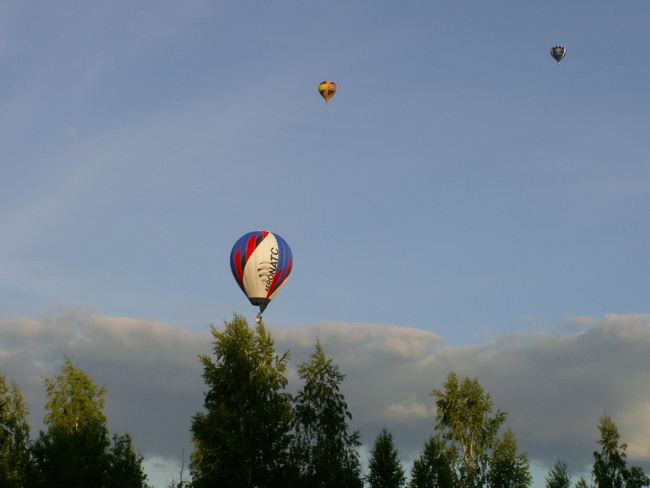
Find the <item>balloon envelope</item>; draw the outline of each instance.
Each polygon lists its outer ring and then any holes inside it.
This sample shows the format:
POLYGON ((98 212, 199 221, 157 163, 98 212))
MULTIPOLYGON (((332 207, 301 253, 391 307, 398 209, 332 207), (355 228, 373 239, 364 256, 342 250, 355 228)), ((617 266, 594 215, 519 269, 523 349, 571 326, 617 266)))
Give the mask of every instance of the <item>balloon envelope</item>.
POLYGON ((326 101, 326 104, 333 97, 336 92, 337 88, 336 84, 331 81, 324 81, 319 84, 318 89, 321 95, 326 101))
POLYGON ((561 60, 565 57, 567 51, 565 47, 560 45, 555 45, 557 46, 552 47, 550 51, 552 56, 558 63, 559 64, 561 60))
POLYGON ((253 305, 260 307, 260 314, 282 287, 292 270, 292 253, 287 243, 279 236, 267 231, 254 231, 244 235, 233 246, 230 257, 231 270, 237 283, 253 305))

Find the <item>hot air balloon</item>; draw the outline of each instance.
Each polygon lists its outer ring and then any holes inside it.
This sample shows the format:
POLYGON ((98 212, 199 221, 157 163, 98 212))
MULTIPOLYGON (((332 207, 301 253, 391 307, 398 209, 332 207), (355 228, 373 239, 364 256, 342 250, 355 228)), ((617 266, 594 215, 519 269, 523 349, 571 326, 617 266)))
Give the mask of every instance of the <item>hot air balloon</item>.
POLYGON ((230 257, 231 270, 237 283, 253 305, 259 307, 257 322, 261 322, 261 315, 269 303, 283 286, 292 269, 292 254, 289 246, 279 235, 266 231, 254 231, 244 235, 233 246, 230 257))
POLYGON ((551 55, 557 62, 559 64, 561 60, 566 56, 567 50, 564 46, 560 45, 555 45, 557 46, 552 47, 550 51, 551 55))
POLYGON ((324 81, 319 84, 318 90, 322 96, 325 100, 327 104, 334 95, 336 93, 337 87, 335 83, 331 81, 324 81))

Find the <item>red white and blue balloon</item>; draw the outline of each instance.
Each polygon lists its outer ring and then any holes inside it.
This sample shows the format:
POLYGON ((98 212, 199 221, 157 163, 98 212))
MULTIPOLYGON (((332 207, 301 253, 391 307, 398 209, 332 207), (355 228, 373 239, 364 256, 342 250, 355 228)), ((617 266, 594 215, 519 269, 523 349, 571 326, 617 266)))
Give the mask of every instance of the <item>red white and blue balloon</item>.
POLYGON ((253 305, 260 307, 260 315, 283 286, 291 272, 293 263, 291 250, 287 243, 279 235, 266 231, 255 231, 246 234, 239 239, 232 248, 230 259, 231 269, 237 283, 253 305))

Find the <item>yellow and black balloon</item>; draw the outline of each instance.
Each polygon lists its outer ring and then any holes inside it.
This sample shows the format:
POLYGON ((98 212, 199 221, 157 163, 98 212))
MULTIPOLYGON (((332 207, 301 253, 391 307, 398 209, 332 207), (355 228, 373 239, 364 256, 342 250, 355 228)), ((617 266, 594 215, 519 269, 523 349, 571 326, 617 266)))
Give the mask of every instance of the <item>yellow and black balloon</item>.
POLYGON ((331 81, 324 81, 319 84, 318 89, 322 97, 325 99, 326 103, 329 103, 329 100, 333 97, 337 90, 337 87, 335 83, 331 81))

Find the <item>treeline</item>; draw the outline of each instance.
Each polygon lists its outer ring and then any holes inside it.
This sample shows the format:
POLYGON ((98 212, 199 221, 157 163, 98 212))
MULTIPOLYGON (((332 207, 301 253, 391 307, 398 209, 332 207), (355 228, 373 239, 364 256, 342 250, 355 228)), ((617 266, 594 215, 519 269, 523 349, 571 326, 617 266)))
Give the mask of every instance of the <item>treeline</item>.
POLYGON ((45 380, 46 400, 45 431, 40 431, 36 439, 30 440, 30 427, 27 421, 29 410, 20 388, 14 381, 8 382, 6 377, 0 373, 0 488, 147 488, 146 479, 142 466, 143 457, 136 453, 129 434, 111 436, 107 427, 107 418, 103 413, 107 389, 100 387, 66 357, 59 374, 45 380))
MULTIPOLYGON (((350 411, 339 388, 345 377, 326 355, 317 340, 312 356, 298 366, 298 375, 304 386, 294 397, 285 392, 288 353, 277 355, 270 332, 260 323, 253 331, 242 317, 236 315, 234 320, 226 323, 223 332, 213 328, 213 357, 203 356, 204 378, 208 388, 205 395, 204 412, 193 417, 192 430, 195 446, 191 459, 192 487, 269 488, 397 488, 526 488, 533 484, 527 454, 519 451, 515 434, 509 429, 503 429, 507 414, 494 408, 492 399, 475 378, 460 378, 452 371, 441 389, 432 391, 436 406, 436 424, 418 459, 413 462, 408 482, 390 431, 384 427, 375 440, 368 463, 368 474, 362 476, 358 452, 359 432, 349 430, 350 411)), ((620 444, 617 428, 610 417, 602 416, 599 426, 601 450, 594 453, 595 461, 590 485, 583 477, 575 483, 576 488, 638 488, 649 485, 650 481, 639 467, 627 468, 624 444, 620 444)), ((568 488, 572 486, 566 464, 558 460, 546 479, 547 488, 568 488)))
MULTIPOLYGON (((519 451, 515 434, 504 426, 508 414, 497 409, 476 378, 460 378, 452 371, 441 389, 432 391, 436 406, 436 424, 419 457, 412 463, 408 481, 390 430, 385 426, 374 441, 365 475, 361 471, 359 431, 352 431, 349 424, 352 417, 340 387, 345 378, 317 341, 312 355, 297 367, 302 387, 294 396, 286 392, 289 353, 277 354, 271 334, 261 323, 252 329, 243 317, 237 315, 220 331, 213 327, 213 355, 200 356, 206 387, 203 410, 193 417, 191 427, 194 444, 190 462, 191 482, 182 475, 167 488, 451 488, 529 488, 532 482, 527 454, 519 451)), ((60 373, 44 381, 47 394, 45 427, 35 440, 30 440, 30 429, 26 419, 28 410, 18 386, 0 374, 0 488, 61 488, 148 488, 142 465, 143 457, 134 451, 129 434, 110 436, 103 411, 106 389, 100 388, 66 357, 60 373)), ((611 418, 605 414, 598 423, 600 434, 590 481, 580 478, 573 484, 566 463, 559 458, 546 477, 546 488, 641 488, 650 484, 641 467, 627 467, 625 443, 620 443, 618 430, 611 418)))

